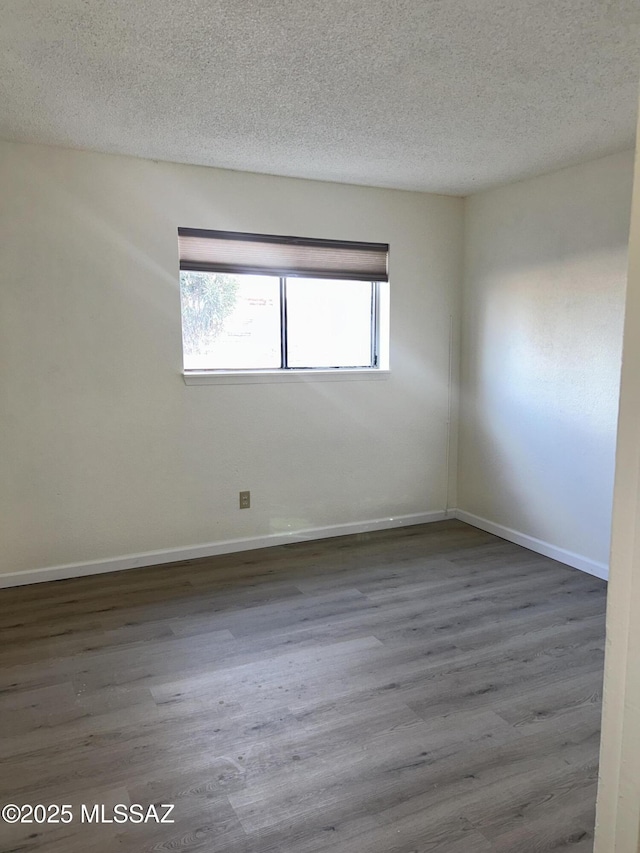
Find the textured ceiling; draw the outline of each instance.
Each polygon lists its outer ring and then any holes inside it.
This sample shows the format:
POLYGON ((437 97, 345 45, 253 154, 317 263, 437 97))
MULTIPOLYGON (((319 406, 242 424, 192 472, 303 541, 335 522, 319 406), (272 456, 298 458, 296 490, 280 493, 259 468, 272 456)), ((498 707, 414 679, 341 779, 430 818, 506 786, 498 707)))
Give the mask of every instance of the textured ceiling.
POLYGON ((461 195, 633 146, 640 60, 640 0, 0 0, 0 137, 258 172, 461 195))

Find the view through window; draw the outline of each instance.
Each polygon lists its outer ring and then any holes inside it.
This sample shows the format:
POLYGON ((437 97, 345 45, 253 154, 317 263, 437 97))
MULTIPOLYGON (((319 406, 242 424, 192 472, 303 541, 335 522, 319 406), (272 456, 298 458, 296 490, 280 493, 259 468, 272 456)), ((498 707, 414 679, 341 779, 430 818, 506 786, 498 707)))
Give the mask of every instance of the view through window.
POLYGON ((376 301, 375 284, 370 282, 296 278, 183 271, 181 275, 181 290, 184 349, 184 366, 186 370, 309 368, 351 368, 376 366, 375 325, 376 301))

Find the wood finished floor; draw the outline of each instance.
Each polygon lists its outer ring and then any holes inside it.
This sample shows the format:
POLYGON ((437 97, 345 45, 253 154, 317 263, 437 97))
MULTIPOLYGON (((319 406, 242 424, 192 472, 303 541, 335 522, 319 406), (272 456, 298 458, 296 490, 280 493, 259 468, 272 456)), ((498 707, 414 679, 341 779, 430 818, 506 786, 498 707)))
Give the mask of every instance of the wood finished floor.
POLYGON ((136 853, 189 850, 210 853, 517 853, 592 852, 598 752, 606 587, 603 582, 456 521, 452 521, 183 563, 0 591, 2 640, 0 651, 0 802, 72 804, 76 818, 68 826, 0 825, 1 853, 136 853), (87 825, 79 822, 80 803, 175 803, 174 825, 87 825))

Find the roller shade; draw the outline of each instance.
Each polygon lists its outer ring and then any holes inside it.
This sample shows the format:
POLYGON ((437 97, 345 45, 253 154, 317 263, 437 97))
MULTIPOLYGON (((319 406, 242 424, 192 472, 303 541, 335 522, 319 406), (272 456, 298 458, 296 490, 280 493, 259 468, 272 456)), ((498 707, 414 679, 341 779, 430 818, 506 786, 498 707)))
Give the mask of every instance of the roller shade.
POLYGON ((388 281, 388 244, 328 240, 184 228, 178 228, 180 270, 254 274, 376 281, 388 281))

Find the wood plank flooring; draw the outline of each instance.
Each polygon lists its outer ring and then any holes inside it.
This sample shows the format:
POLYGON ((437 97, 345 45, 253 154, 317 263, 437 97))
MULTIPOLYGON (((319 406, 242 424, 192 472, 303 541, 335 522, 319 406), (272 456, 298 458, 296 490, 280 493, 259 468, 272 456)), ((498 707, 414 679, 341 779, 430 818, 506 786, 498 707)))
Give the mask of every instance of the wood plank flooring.
POLYGON ((209 559, 0 591, 0 803, 72 805, 74 820, 67 825, 0 824, 1 853, 143 853, 147 851, 205 851, 211 853, 531 853, 592 851, 599 736, 606 584, 455 520, 209 559), (114 804, 175 804, 173 824, 82 824, 81 805, 105 804, 108 817, 114 804))

